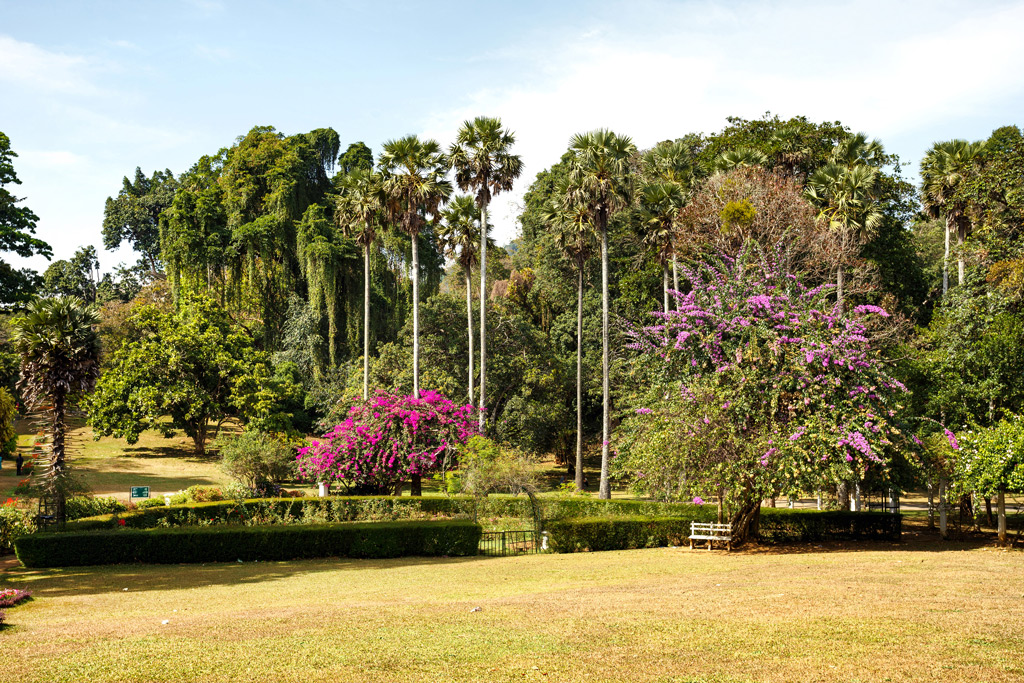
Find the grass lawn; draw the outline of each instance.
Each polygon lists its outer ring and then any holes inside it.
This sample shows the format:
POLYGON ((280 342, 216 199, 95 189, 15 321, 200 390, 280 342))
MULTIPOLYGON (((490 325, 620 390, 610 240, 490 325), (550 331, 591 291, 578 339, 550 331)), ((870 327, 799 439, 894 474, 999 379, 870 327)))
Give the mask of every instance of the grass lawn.
POLYGON ((490 559, 337 560, 192 566, 125 566, 34 571, 9 566, 0 573, 0 585, 32 589, 35 600, 7 611, 9 626, 0 631, 0 680, 24 682, 89 681, 393 681, 397 680, 714 681, 1021 681, 1024 671, 1024 552, 961 544, 943 544, 908 533, 906 542, 725 553, 668 549, 490 559))

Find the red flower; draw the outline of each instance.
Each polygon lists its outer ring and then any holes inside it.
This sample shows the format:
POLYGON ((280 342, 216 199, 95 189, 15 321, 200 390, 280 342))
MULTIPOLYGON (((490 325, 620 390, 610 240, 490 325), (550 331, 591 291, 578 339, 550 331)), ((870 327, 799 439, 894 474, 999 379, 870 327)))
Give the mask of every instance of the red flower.
POLYGON ((120 519, 119 518, 118 523, 121 526, 125 526, 126 524, 126 520, 122 519, 120 519))

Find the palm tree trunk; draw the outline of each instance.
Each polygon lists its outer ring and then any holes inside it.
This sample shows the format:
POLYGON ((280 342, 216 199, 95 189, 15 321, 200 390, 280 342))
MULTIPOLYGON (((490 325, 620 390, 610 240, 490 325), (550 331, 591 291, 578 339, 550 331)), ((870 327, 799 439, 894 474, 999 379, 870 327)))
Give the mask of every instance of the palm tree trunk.
POLYGON ((466 291, 468 342, 468 398, 471 406, 474 401, 474 341, 472 307, 472 284, 471 269, 468 264, 464 266, 466 291))
POLYGON ((66 520, 66 494, 64 478, 65 470, 66 442, 66 399, 63 391, 57 390, 53 397, 51 436, 52 444, 50 474, 48 483, 49 492, 53 495, 55 507, 54 512, 55 521, 62 527, 66 520))
POLYGON ((664 313, 666 314, 670 311, 669 304, 669 266, 667 262, 663 264, 663 305, 664 313))
POLYGON ((676 291, 679 291, 679 285, 678 266, 677 257, 673 253, 672 258, 673 289, 676 291))
POLYGON ((418 234, 412 234, 412 255, 413 317, 413 393, 415 398, 420 398, 419 385, 419 261, 418 234))
POLYGON ((599 498, 604 499, 610 499, 609 464, 610 412, 609 351, 609 269, 607 221, 603 220, 601 227, 602 285, 602 375, 603 390, 602 409, 602 453, 599 498))
POLYGON ((942 268, 943 275, 943 296, 944 298, 948 291, 948 283, 949 279, 948 274, 948 268, 950 249, 951 216, 947 215, 945 223, 943 270, 942 268))
POLYGON ((486 318, 487 298, 486 277, 487 215, 487 203, 481 203, 481 221, 480 268, 481 272, 480 279, 480 357, 479 412, 479 426, 481 433, 485 433, 486 421, 486 406, 485 402, 486 380, 486 318))
POLYGON ((370 332, 370 246, 367 242, 364 246, 364 314, 363 323, 364 327, 363 370, 363 400, 368 400, 369 370, 370 332))
POLYGON ((583 323, 583 289, 584 283, 583 264, 579 263, 578 274, 577 311, 577 348, 576 371, 576 459, 575 478, 575 486, 577 491, 583 491, 583 464, 582 441, 582 345, 583 323))
POLYGON ((962 286, 964 284, 965 272, 965 264, 963 251, 966 231, 963 226, 957 226, 958 246, 958 286, 962 286))
POLYGON ((844 269, 842 265, 839 265, 837 269, 837 302, 840 314, 841 315, 843 311, 844 297, 844 269))

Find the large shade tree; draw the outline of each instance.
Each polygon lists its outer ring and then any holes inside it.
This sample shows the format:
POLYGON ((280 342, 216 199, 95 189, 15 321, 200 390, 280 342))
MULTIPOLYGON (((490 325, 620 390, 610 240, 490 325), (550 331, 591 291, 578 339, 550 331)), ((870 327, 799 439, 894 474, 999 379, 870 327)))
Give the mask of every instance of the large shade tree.
POLYGON ((637 150, 631 139, 605 129, 574 135, 569 144, 572 155, 566 201, 587 206, 600 238, 602 267, 602 376, 603 396, 601 480, 599 494, 601 498, 610 498, 609 464, 610 410, 609 289, 608 225, 613 213, 629 205, 633 192, 632 166, 637 150))
MULTIPOLYGON (((481 214, 481 224, 486 225, 488 221, 488 207, 494 195, 511 190, 514 182, 522 173, 522 162, 520 156, 510 153, 515 141, 515 135, 503 127, 499 118, 478 117, 473 120, 464 122, 457 135, 456 142, 451 146, 449 159, 459 188, 464 191, 473 191, 481 214)), ((479 256, 481 277, 480 298, 480 383, 479 388, 480 426, 482 432, 485 428, 487 416, 486 405, 486 332, 487 286, 486 236, 481 232, 479 256)))
POLYGON ((51 456, 44 476, 43 485, 45 493, 53 498, 55 520, 62 524, 66 518, 67 469, 66 454, 67 414, 72 403, 92 390, 99 375, 100 340, 96 329, 99 319, 94 309, 73 296, 51 299, 37 299, 30 303, 26 312, 14 320, 14 337, 17 351, 21 356, 21 391, 26 402, 31 408, 45 411, 50 440, 51 456))
MULTIPOLYGON (((52 251, 48 244, 34 236, 38 216, 29 208, 20 204, 22 199, 13 194, 7 186, 20 184, 13 165, 13 159, 18 156, 11 148, 9 137, 0 132, 0 253, 11 252, 25 258, 38 254, 50 259, 52 251)), ((38 275, 30 269, 17 270, 0 258, 0 306, 23 303, 29 300, 38 285, 38 275)))

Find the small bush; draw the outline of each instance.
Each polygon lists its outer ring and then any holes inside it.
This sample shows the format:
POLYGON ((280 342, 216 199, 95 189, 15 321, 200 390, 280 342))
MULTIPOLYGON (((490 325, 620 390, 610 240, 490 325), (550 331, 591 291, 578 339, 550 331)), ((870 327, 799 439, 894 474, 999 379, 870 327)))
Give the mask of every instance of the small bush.
POLYGON ((213 444, 220 452, 224 471, 249 490, 255 490, 267 484, 278 484, 283 481, 294 480, 297 474, 296 463, 296 451, 272 435, 260 432, 247 431, 240 434, 221 434, 213 444))
POLYGON ((99 515, 122 512, 128 509, 126 504, 112 497, 75 496, 66 500, 67 519, 72 520, 99 515))
POLYGON ((0 589, 0 607, 6 608, 15 606, 21 602, 31 597, 31 592, 18 589, 11 588, 9 589, 0 589))
POLYGON ((759 540, 765 543, 812 542, 827 540, 899 540, 901 536, 902 515, 880 512, 868 512, 796 510, 773 508, 761 509, 759 528, 759 540))
POLYGON ((163 507, 167 505, 162 497, 158 497, 156 498, 150 498, 142 501, 136 504, 137 509, 143 509, 155 507, 163 507))
POLYGON ((13 550, 13 542, 20 536, 33 533, 36 528, 29 513, 16 508, 11 500, 11 504, 0 505, 0 555, 7 554, 13 550))
POLYGON ((16 542, 17 556, 24 566, 32 568, 135 563, 188 563, 250 561, 271 561, 331 557, 377 558, 408 556, 460 556, 477 554, 482 527, 467 521, 449 522, 407 522, 294 526, 231 526, 196 528, 136 530, 131 529, 70 533, 42 533, 20 537, 16 542))
POLYGON ((552 548, 558 552, 602 551, 682 545, 687 542, 690 531, 691 518, 663 518, 624 517, 620 518, 588 518, 550 522, 547 527, 552 548))

